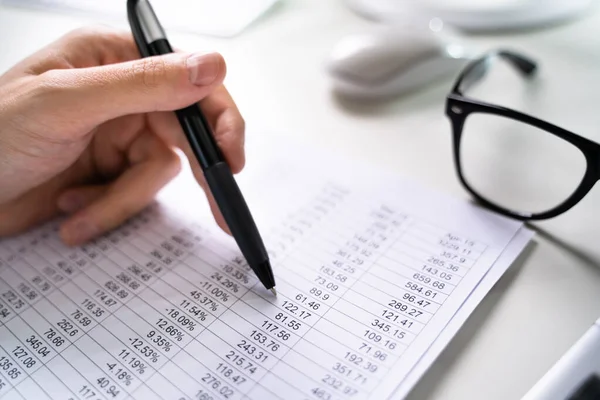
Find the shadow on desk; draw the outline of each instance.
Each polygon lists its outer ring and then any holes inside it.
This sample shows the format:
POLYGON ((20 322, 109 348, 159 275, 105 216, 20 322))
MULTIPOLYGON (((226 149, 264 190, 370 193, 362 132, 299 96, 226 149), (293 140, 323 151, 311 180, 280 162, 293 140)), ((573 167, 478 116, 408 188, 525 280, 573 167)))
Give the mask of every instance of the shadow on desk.
POLYGON ((378 118, 389 115, 412 115, 417 112, 432 108, 439 110, 440 115, 444 115, 443 112, 447 94, 451 88, 452 80, 450 79, 443 80, 432 82, 422 87, 403 94, 384 96, 380 98, 363 99, 353 98, 349 98, 334 91, 330 94, 333 104, 340 109, 352 115, 374 118, 378 118))
MULTIPOLYGON (((468 319, 436 361, 405 400, 423 400, 439 398, 439 383, 445 381, 461 357, 461 355, 485 324, 488 319, 523 269, 524 265, 539 243, 534 240, 530 243, 513 264, 494 286, 468 319)), ((544 241, 567 252, 588 268, 596 270, 600 269, 600 263, 597 257, 562 240, 548 231, 534 224, 529 224, 530 229, 535 230, 539 241, 544 241)), ((466 380, 465 385, 470 384, 466 380)))
POLYGON ((488 316, 492 314, 492 311, 499 301, 505 294, 512 283, 520 273, 525 263, 534 250, 537 245, 536 241, 531 241, 513 264, 494 286, 481 302, 452 340, 408 396, 405 400, 418 400, 433 399, 439 382, 443 381, 446 374, 451 371, 453 366, 460 357, 465 348, 480 329, 488 316))
POLYGON ((595 256, 561 239, 557 236, 542 228, 535 226, 532 223, 529 227, 535 231, 537 235, 543 238, 552 244, 565 250, 569 252, 572 256, 576 258, 585 265, 589 267, 596 268, 600 268, 600 260, 595 256))

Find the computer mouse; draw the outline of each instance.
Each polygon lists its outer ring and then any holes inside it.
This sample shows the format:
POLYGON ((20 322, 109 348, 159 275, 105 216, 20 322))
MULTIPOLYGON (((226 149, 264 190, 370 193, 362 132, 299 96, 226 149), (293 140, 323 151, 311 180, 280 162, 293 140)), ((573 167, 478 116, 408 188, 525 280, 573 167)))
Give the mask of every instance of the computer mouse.
POLYGON ((445 77, 456 76, 471 58, 462 46, 431 30, 402 27, 379 27, 370 30, 345 36, 337 44, 331 53, 327 66, 329 74, 332 79, 334 91, 343 96, 370 99, 404 95, 445 77))

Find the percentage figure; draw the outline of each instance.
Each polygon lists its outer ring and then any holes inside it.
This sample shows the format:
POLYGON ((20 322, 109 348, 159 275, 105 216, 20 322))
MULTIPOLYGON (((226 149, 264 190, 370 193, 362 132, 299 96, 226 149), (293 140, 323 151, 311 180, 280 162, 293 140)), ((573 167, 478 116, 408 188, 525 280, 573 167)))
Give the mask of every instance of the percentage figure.
POLYGON ((235 269, 230 265, 226 265, 222 267, 224 271, 231 275, 235 280, 240 281, 245 284, 249 283, 248 275, 240 271, 235 269))
POLYGON ((198 315, 198 319, 201 321, 206 321, 207 314, 205 313, 207 312, 201 311, 198 315))
POLYGON ((217 287, 216 287, 211 290, 211 294, 216 297, 214 298, 220 299, 224 302, 227 302, 229 299, 229 297, 227 293, 223 290, 217 287))
POLYGON ((130 374, 122 368, 117 368, 121 366, 120 365, 116 363, 111 364, 107 363, 108 370, 112 372, 116 377, 119 381, 123 382, 126 386, 130 386, 132 383, 132 378, 131 374, 130 374))
MULTIPOLYGON (((158 346, 162 348, 167 352, 171 350, 172 343, 165 337, 154 330, 152 330, 145 336, 148 338, 154 343, 158 346)), ((169 335, 173 336, 180 332, 177 328, 173 328, 173 329, 169 335)), ((169 326, 168 328, 164 330, 168 330, 169 326)))
POLYGON ((123 371, 118 374, 117 377, 119 380, 124 382, 126 386, 130 386, 132 383, 132 376, 126 372, 123 371))
POLYGON ((194 322, 190 321, 187 325, 187 330, 191 332, 192 330, 193 332, 196 326, 196 324, 194 322))
POLYGON ((222 267, 222 268, 225 272, 230 273, 232 273, 234 270, 233 266, 229 265, 225 265, 223 266, 222 267))
POLYGON ((146 365, 142 362, 136 359, 132 359, 134 360, 130 363, 132 367, 133 368, 137 370, 139 374, 144 374, 146 369, 146 365))
POLYGON ((182 335, 181 331, 177 328, 172 325, 167 325, 165 328, 166 322, 166 321, 162 319, 158 321, 161 322, 159 325, 166 333, 173 337, 180 336, 182 335))

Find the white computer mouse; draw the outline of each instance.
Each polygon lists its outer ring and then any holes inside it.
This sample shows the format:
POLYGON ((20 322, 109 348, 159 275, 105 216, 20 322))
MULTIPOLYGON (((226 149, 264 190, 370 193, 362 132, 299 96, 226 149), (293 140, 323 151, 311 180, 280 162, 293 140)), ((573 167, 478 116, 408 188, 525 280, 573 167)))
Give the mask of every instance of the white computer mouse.
POLYGON ((343 37, 333 50, 327 64, 328 73, 332 79, 334 91, 346 97, 371 99, 403 95, 443 78, 455 77, 471 58, 464 48, 431 30, 404 27, 379 27, 360 33, 351 34, 343 37))

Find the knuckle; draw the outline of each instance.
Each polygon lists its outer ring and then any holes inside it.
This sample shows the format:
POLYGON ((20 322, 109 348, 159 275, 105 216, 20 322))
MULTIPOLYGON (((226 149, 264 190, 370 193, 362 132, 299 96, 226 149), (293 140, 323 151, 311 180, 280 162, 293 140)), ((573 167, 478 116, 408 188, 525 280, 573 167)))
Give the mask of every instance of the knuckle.
POLYGON ((72 118, 73 113, 81 103, 80 96, 83 86, 82 79, 71 73, 71 70, 49 70, 30 79, 22 89, 20 94, 28 98, 27 104, 29 109, 23 113, 35 113, 37 117, 27 123, 31 130, 31 135, 38 136, 42 134, 44 141, 50 141, 58 143, 70 142, 75 138, 85 135, 94 127, 88 118, 72 118))
POLYGON ((77 90, 80 83, 71 75, 69 70, 50 70, 34 77, 28 84, 25 92, 29 97, 37 100, 37 104, 53 104, 61 109, 66 105, 71 103, 70 99, 73 93, 77 90))
POLYGON ((85 43, 89 43, 90 39, 95 38, 101 35, 97 27, 93 26, 83 26, 70 31, 62 37, 62 41, 65 46, 76 46, 78 47, 84 45, 85 43))
POLYGON ((140 61, 137 72, 139 75, 140 82, 146 89, 156 89, 165 79, 167 75, 167 67, 163 58, 159 57, 148 57, 150 58, 145 58, 140 61))
POLYGON ((39 75, 37 75, 32 83, 32 91, 34 92, 34 96, 54 96, 65 89, 64 81, 63 76, 63 71, 59 70, 49 70, 39 75))
POLYGON ((96 54, 102 64, 108 64, 117 62, 127 58, 127 60, 137 58, 137 54, 131 33, 126 31, 119 30, 108 26, 98 24, 77 28, 64 35, 59 42, 64 52, 73 55, 96 54))
POLYGON ((98 24, 94 24, 77 28, 67 33, 66 37, 69 38, 83 41, 87 41, 91 38, 102 37, 113 32, 109 27, 102 25, 98 24))

